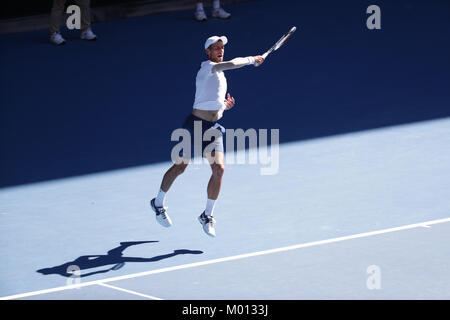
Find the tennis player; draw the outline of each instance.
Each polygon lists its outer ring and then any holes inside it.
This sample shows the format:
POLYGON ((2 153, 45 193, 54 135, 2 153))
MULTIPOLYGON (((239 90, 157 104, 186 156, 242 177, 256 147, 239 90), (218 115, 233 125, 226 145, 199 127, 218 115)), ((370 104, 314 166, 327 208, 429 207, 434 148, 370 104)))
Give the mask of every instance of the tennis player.
MULTIPOLYGON (((212 170, 212 174, 207 187, 207 199, 205 211, 197 218, 208 236, 215 237, 215 220, 213 216, 215 204, 220 192, 224 170, 224 158, 223 135, 226 131, 217 121, 222 117, 225 110, 230 110, 235 104, 235 100, 227 91, 227 81, 223 71, 251 65, 259 66, 265 59, 261 56, 252 56, 235 58, 229 61, 223 61, 224 55, 224 47, 229 40, 224 36, 212 36, 207 39, 204 45, 208 59, 202 63, 196 77, 196 90, 192 113, 186 119, 182 127, 191 133, 191 145, 195 148, 194 144, 198 143, 199 139, 194 139, 194 127, 201 128, 202 138, 206 134, 211 137, 210 141, 200 140, 201 156, 208 159, 212 170)), ((190 161, 192 153, 180 152, 179 157, 173 166, 165 173, 157 196, 150 201, 150 206, 156 214, 156 219, 163 227, 170 227, 172 223, 165 205, 165 196, 172 184, 179 175, 183 173, 190 161)))

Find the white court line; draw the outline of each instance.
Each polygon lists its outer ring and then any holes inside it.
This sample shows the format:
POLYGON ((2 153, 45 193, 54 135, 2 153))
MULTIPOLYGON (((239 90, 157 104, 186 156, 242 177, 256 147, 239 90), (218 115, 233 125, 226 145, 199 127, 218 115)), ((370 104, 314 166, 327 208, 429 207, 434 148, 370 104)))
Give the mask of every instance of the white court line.
POLYGON ((108 288, 109 288, 128 293, 135 295, 144 297, 149 299, 156 300, 163 300, 163 299, 156 297, 147 295, 134 291, 118 287, 103 283, 99 283, 97 284, 108 288))
POLYGON ((55 292, 82 287, 116 281, 140 277, 155 274, 190 268, 217 263, 241 259, 257 256, 309 247, 344 241, 354 239, 366 237, 393 232, 410 229, 442 223, 450 222, 450 218, 444 218, 442 219, 434 220, 397 227, 385 229, 369 232, 340 237, 294 245, 244 254, 215 259, 199 262, 164 268, 137 273, 121 276, 64 286, 48 289, 13 295, 9 296, 1 297, 0 300, 6 300, 17 299, 42 294, 55 292))

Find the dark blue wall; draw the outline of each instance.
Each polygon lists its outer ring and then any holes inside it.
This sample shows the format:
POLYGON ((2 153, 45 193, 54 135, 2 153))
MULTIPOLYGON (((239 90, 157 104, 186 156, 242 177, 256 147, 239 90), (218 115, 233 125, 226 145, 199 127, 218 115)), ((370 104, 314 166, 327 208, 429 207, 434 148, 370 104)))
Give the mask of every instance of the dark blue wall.
POLYGON ((276 1, 262 0, 227 6, 233 15, 230 21, 210 20, 204 24, 192 20, 192 11, 187 11, 99 23, 92 25, 100 40, 92 43, 80 41, 78 31, 63 30, 69 42, 61 48, 48 44, 48 30, 0 37, 1 169, 1 186, 8 186, 170 160, 170 134, 191 110, 195 89, 195 75, 204 56, 203 44, 208 35, 228 35, 230 42, 226 47, 226 58, 260 54, 293 25, 299 29, 285 46, 270 56, 260 68, 248 67, 226 72, 230 92, 237 99, 236 107, 224 115, 223 124, 230 128, 279 128, 282 143, 445 117, 450 116, 449 76, 450 72, 450 4, 445 1, 400 0, 396 1, 276 1), (369 4, 378 4, 381 8, 382 30, 366 29, 366 9, 369 4))

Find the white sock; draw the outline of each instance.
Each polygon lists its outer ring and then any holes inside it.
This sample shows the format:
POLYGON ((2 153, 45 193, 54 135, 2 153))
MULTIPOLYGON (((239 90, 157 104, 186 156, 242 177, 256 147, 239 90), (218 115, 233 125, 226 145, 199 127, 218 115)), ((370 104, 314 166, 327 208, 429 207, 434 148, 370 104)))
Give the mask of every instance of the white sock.
POLYGON ((163 207, 165 202, 165 197, 166 193, 160 189, 158 194, 156 198, 155 199, 155 206, 158 207, 163 207))
POLYGON ((207 199, 207 202, 205 212, 206 215, 211 216, 213 215, 213 213, 215 205, 215 200, 209 199, 207 199))
POLYGON ((197 9, 195 10, 199 11, 203 11, 204 10, 203 5, 203 3, 201 2, 197 2, 197 9))
POLYGON ((213 8, 215 9, 219 9, 220 7, 220 0, 214 0, 213 3, 213 8))

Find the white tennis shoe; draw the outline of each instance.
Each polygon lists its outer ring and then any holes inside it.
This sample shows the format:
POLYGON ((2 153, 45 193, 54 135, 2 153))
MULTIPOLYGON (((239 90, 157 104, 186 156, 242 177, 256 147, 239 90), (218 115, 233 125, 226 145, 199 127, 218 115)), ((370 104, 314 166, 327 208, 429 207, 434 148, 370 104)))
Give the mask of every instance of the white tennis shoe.
POLYGON ((209 236, 214 237, 216 236, 215 229, 215 224, 216 220, 211 216, 205 214, 205 212, 203 212, 198 218, 199 222, 202 224, 204 232, 209 236))
POLYGON ((52 44, 60 45, 65 44, 66 41, 59 32, 53 32, 50 37, 50 42, 54 43, 52 44))
POLYGON ((212 12, 212 17, 217 18, 223 19, 227 19, 231 17, 231 14, 225 11, 223 8, 219 7, 218 9, 213 9, 212 12))
POLYGON ((156 219, 158 223, 162 225, 164 227, 170 227, 172 224, 172 222, 170 218, 167 213, 167 207, 156 207, 155 204, 155 199, 153 199, 150 201, 150 205, 156 215, 156 219))
POLYGON ((91 29, 90 28, 86 30, 82 32, 81 31, 80 38, 83 40, 96 40, 97 38, 97 36, 93 33, 91 29))
POLYGON ((195 14, 195 19, 198 21, 206 21, 207 19, 206 12, 205 14, 204 10, 196 10, 194 16, 195 14))

